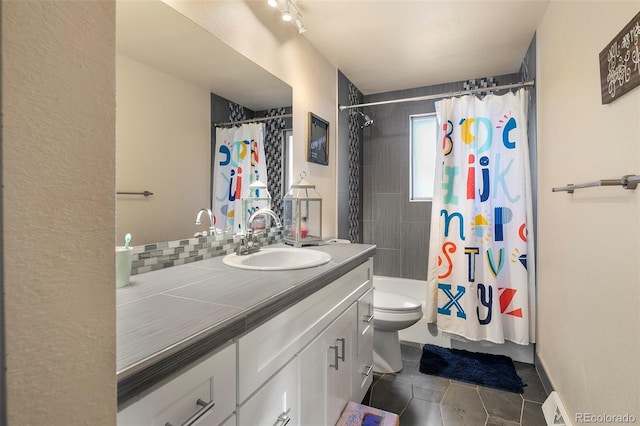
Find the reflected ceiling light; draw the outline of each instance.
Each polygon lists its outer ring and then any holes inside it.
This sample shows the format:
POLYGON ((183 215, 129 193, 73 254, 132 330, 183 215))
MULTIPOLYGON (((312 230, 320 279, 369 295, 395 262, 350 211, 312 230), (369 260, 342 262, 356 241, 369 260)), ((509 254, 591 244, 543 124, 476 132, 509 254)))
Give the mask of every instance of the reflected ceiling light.
POLYGON ((287 0, 285 4, 285 8, 283 13, 282 16, 282 20, 286 22, 288 22, 292 20, 291 13, 290 15, 289 8, 289 1, 287 0))
POLYGON ((277 0, 268 0, 267 3, 270 7, 274 8, 277 7, 278 3, 277 0))

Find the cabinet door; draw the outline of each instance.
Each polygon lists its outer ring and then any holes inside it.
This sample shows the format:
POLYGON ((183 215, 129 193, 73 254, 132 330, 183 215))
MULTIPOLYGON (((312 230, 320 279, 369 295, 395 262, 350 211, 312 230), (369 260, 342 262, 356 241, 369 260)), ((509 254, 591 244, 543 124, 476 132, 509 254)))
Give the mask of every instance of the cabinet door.
POLYGON ((200 426, 216 426, 232 414, 235 408, 236 383, 235 379, 236 361, 236 346, 232 344, 182 373, 139 399, 120 411, 117 416, 118 426, 158 426, 192 424, 200 426))
POLYGON ((303 426, 320 426, 336 424, 344 407, 351 397, 352 357, 355 352, 356 334, 356 319, 357 309, 356 304, 352 304, 350 308, 345 311, 333 322, 306 348, 299 354, 300 366, 300 421, 303 426))
POLYGON ((338 420, 347 402, 351 399, 353 355, 355 353, 356 337, 357 304, 354 303, 351 307, 340 316, 331 327, 330 336, 330 344, 327 353, 328 357, 327 392, 327 425, 334 425, 338 420))
POLYGON ((358 310, 357 327, 357 349, 354 358, 352 385, 352 401, 357 402, 361 402, 372 382, 373 376, 373 311, 373 289, 371 289, 360 298, 357 303, 358 310))
POLYGON ((322 426, 330 424, 326 422, 327 409, 327 388, 326 380, 328 368, 328 360, 327 355, 329 343, 326 333, 322 333, 308 346, 299 354, 300 380, 300 415, 301 425, 308 426, 322 426))
POLYGON ((237 415, 239 426, 296 426, 300 425, 298 413, 298 358, 294 358, 241 406, 239 407, 237 415))

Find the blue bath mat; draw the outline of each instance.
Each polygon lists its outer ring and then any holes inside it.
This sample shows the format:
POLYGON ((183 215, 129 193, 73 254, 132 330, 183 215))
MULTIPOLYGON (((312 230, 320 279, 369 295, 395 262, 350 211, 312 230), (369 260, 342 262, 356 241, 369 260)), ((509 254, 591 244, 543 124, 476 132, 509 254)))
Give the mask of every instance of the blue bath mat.
POLYGON ((523 393, 523 381, 517 374, 512 360, 507 356, 477 353, 456 349, 449 349, 427 344, 423 348, 419 371, 423 373, 470 383, 515 393, 523 393))

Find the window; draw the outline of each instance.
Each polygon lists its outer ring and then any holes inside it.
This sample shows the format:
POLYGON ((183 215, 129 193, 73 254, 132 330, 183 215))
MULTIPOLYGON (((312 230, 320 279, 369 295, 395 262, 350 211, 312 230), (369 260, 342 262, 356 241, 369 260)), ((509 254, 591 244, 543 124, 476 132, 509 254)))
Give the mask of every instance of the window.
POLYGON ((437 134, 437 122, 435 114, 410 115, 410 123, 411 127, 410 136, 411 143, 410 148, 411 163, 410 180, 410 201, 431 201, 433 196, 435 172, 436 142, 437 134))
POLYGON ((282 173, 282 192, 283 196, 287 193, 290 187, 294 183, 293 180, 293 133, 292 129, 286 129, 283 133, 283 150, 282 173))

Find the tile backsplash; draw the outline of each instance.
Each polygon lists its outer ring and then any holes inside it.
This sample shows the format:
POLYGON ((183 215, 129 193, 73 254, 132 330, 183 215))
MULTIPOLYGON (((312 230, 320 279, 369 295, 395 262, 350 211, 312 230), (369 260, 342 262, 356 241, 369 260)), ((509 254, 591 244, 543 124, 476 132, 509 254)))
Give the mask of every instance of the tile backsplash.
MULTIPOLYGON (((226 255, 234 252, 240 243, 238 237, 229 234, 201 237, 136 246, 132 247, 132 260, 131 275, 133 275, 179 265, 193 262, 213 257, 226 255)), ((258 239, 261 246, 282 242, 282 229, 271 229, 266 233, 258 233, 258 239)))

